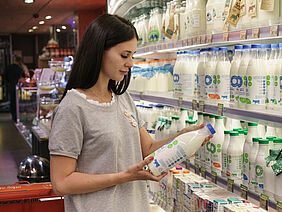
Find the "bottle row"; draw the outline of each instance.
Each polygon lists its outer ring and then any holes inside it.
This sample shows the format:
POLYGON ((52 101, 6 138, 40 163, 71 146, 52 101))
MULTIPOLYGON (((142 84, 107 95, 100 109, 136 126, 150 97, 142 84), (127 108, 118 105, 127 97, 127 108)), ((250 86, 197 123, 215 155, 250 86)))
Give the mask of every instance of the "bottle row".
POLYGON ((272 1, 254 0, 235 1, 213 0, 187 0, 185 1, 177 0, 169 1, 162 8, 160 4, 154 8, 150 7, 150 13, 147 7, 143 5, 146 9, 142 9, 142 5, 132 9, 135 10, 142 11, 141 15, 132 20, 137 30, 139 37, 138 44, 142 45, 159 41, 165 41, 183 39, 188 38, 189 36, 205 34, 218 33, 229 31, 236 31, 249 28, 266 26, 270 26, 274 24, 278 24, 282 19, 282 5, 281 1, 272 1))

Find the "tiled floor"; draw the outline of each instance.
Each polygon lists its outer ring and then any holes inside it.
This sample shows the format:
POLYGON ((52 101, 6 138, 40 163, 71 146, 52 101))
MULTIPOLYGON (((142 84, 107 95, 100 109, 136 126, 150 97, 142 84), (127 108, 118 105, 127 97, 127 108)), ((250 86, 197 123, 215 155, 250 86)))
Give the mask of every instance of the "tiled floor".
POLYGON ((9 185, 14 183, 14 182, 18 181, 17 176, 17 172, 20 162, 25 159, 25 157, 31 154, 31 149, 18 131, 11 119, 9 114, 4 113, 0 113, 0 185, 9 185))

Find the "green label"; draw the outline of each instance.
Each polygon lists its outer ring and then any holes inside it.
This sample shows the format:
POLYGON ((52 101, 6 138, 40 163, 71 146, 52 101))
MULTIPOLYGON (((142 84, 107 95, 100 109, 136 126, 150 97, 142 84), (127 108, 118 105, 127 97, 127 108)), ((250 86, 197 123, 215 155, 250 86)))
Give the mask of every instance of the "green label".
POLYGON ((259 176, 257 177, 262 176, 263 172, 263 168, 261 166, 257 165, 256 168, 255 172, 256 170, 256 176, 259 176))
POLYGON ((245 185, 241 184, 240 186, 241 190, 248 191, 248 187, 245 185))
POLYGON ((261 193, 260 198, 264 200, 269 200, 269 196, 265 195, 266 194, 262 194, 261 193))
POLYGON ((150 42, 154 42, 159 40, 159 31, 155 29, 153 31, 152 29, 149 33, 148 38, 150 42))

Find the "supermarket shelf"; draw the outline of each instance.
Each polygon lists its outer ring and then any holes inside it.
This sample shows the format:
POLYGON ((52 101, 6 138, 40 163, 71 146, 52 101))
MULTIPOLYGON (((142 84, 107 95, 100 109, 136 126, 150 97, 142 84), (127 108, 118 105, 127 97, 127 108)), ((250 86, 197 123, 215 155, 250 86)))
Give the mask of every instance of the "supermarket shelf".
POLYGON ((233 104, 224 103, 222 110, 216 104, 201 102, 195 99, 189 99, 188 97, 175 95, 173 92, 163 93, 158 92, 142 93, 137 93, 131 92, 131 95, 134 100, 143 100, 151 102, 163 104, 178 107, 182 107, 192 109, 196 109, 200 111, 212 114, 220 115, 232 118, 243 120, 249 122, 254 122, 265 125, 282 128, 282 113, 281 108, 278 110, 251 110, 234 108, 233 104), (198 102, 194 107, 193 101, 198 102))
POLYGON ((252 43, 260 44, 265 43, 263 44, 277 43, 282 42, 282 25, 275 25, 273 26, 256 28, 230 32, 214 34, 209 34, 193 36, 188 38, 176 41, 161 42, 152 44, 152 43, 142 47, 139 47, 134 57, 148 57, 148 55, 160 54, 161 53, 175 52, 181 50, 198 50, 202 48, 206 48, 224 46, 231 46, 241 44, 254 44, 252 43))

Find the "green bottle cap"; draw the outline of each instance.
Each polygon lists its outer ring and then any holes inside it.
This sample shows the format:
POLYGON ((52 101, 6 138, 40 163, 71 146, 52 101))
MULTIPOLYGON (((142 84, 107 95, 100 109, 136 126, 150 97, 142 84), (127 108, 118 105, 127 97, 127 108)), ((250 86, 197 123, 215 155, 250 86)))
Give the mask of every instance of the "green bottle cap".
POLYGON ((209 116, 209 114, 205 113, 203 113, 203 116, 209 116))
POLYGON ((221 116, 215 116, 215 119, 223 119, 223 117, 221 116))
POLYGON ((230 134, 231 131, 229 131, 225 130, 224 133, 225 134, 230 134))
POLYGON ((269 144, 269 140, 267 139, 259 139, 259 144, 269 144))
POLYGON ((249 121, 248 126, 258 126, 258 124, 256 123, 250 123, 249 121))
POLYGON ((210 114, 209 117, 211 118, 215 118, 215 115, 210 114))
POLYGON ((241 128, 235 128, 237 129, 233 129, 233 131, 238 131, 243 129, 241 128))
POLYGON ((198 112, 198 115, 203 115, 203 112, 198 112))
POLYGON ((179 120, 179 116, 172 116, 172 119, 175 120, 179 120))
POLYGON ((185 120, 185 122, 186 124, 190 122, 190 120, 185 120))
POLYGON ((269 141, 273 141, 276 137, 274 136, 270 136, 265 138, 269 140, 269 141))
POLYGON ((189 109, 183 108, 179 109, 182 111, 187 111, 189 109))
POLYGON ((231 131, 230 134, 230 136, 239 136, 239 133, 235 131, 231 131))
POLYGON ((251 141, 255 142, 259 142, 260 141, 258 140, 263 138, 256 137, 251 139, 253 140, 251 141))
POLYGON ((282 142, 282 138, 274 138, 273 141, 274 144, 281 144, 282 142))

